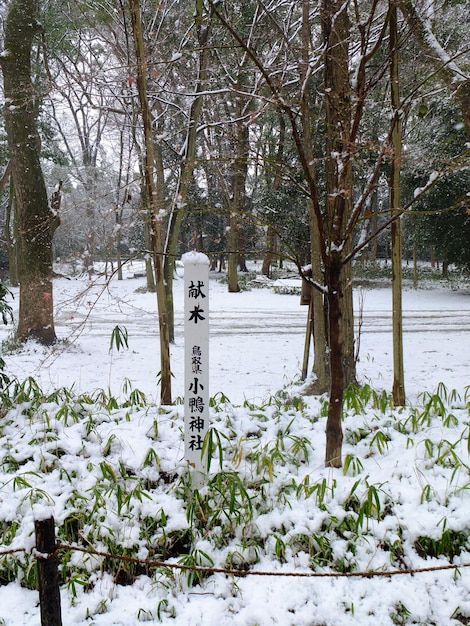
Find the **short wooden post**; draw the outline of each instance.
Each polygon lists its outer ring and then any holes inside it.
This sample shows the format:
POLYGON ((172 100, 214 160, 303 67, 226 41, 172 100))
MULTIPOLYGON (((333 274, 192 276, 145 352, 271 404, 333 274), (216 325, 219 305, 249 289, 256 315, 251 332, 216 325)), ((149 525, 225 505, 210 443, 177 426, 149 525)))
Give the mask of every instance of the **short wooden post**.
POLYGON ((312 339, 313 329, 313 303, 314 302, 310 301, 308 309, 308 314, 304 347, 303 361, 302 363, 301 380, 304 381, 306 380, 308 373, 308 366, 311 343, 312 339))
POLYGON ((313 331, 313 284, 307 280, 312 277, 312 271, 310 267, 304 271, 302 278, 301 296, 300 303, 302 305, 308 305, 308 314, 304 348, 304 352, 302 365, 301 378, 302 382, 306 380, 308 373, 308 364, 313 331))
POLYGON ((35 521, 36 548, 38 553, 37 557, 38 577, 38 587, 40 604, 41 626, 62 626, 58 566, 57 557, 47 555, 53 555, 56 549, 55 528, 54 517, 48 519, 35 521))

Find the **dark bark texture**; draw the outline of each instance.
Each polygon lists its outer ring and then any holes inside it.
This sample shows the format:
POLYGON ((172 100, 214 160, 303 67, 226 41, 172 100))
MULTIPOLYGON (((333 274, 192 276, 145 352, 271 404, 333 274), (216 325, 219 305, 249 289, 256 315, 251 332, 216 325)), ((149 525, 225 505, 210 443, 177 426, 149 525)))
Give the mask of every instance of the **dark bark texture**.
POLYGON ((56 341, 53 316, 52 277, 52 237, 61 220, 50 209, 40 160, 41 144, 37 126, 37 100, 31 77, 31 52, 34 40, 40 29, 38 21, 39 0, 12 0, 5 25, 5 47, 1 60, 4 82, 5 108, 5 122, 12 167, 12 174, 16 204, 16 215, 18 239, 18 274, 20 285, 20 308, 17 335, 22 340, 33 338, 47 345, 56 341))
POLYGON ((354 371, 352 321, 352 300, 350 283, 346 281, 350 269, 344 266, 342 256, 347 250, 346 226, 351 210, 352 166, 350 138, 351 112, 351 98, 349 78, 349 32, 350 26, 347 5, 340 0, 323 0, 321 7, 322 28, 325 50, 324 74, 326 125, 326 154, 325 165, 326 181, 327 253, 325 261, 325 273, 328 292, 328 325, 330 354, 330 387, 329 406, 326 430, 326 444, 325 465, 339 468, 342 463, 341 453, 342 443, 342 407, 345 384, 355 377, 354 371))

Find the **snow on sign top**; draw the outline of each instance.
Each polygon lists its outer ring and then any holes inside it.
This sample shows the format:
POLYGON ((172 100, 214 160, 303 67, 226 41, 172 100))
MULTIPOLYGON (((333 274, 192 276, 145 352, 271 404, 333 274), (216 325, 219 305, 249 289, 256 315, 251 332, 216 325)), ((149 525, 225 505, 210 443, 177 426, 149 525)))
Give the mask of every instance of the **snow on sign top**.
POLYGON ((188 252, 182 255, 182 259, 183 265, 209 265, 210 263, 209 259, 204 253, 193 251, 188 252))

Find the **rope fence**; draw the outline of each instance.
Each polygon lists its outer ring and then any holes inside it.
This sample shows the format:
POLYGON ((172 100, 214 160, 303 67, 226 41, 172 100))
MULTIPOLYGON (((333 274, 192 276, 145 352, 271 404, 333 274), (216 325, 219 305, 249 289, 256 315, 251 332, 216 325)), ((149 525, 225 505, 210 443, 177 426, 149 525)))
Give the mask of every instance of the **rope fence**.
POLYGON ((124 555, 119 555, 103 551, 66 544, 57 543, 53 552, 49 553, 41 553, 35 548, 28 550, 24 548, 19 548, 8 550, 0 550, 0 558, 15 553, 31 553, 35 558, 45 560, 57 558, 62 551, 73 551, 104 558, 155 568, 166 568, 185 571, 191 571, 209 574, 218 573, 240 577, 255 576, 273 577, 344 578, 360 578, 391 577, 399 575, 414 575, 422 573, 450 570, 457 570, 470 567, 470 563, 452 564, 447 564, 418 568, 387 570, 374 570, 351 572, 307 572, 289 571, 291 572, 238 569, 192 565, 152 559, 146 559, 124 555))
POLYGON ((0 551, 0 557, 3 556, 21 552, 25 553, 28 551, 24 548, 15 548, 17 549, 12 549, 4 550, 0 551))
POLYGON ((451 570, 458 570, 470 567, 470 563, 454 564, 450 563, 420 568, 409 568, 389 570, 375 570, 351 572, 331 572, 275 571, 253 570, 200 566, 155 559, 146 559, 125 555, 119 555, 91 548, 85 548, 69 544, 56 543, 54 518, 35 522, 36 546, 29 550, 25 548, 0 549, 0 558, 17 553, 30 554, 36 558, 38 567, 38 586, 41 616, 41 626, 62 626, 60 603, 58 564, 60 554, 65 551, 74 552, 154 568, 165 568, 182 571, 190 571, 208 575, 213 574, 223 574, 228 576, 241 577, 253 576, 287 578, 379 578, 418 574, 451 570))

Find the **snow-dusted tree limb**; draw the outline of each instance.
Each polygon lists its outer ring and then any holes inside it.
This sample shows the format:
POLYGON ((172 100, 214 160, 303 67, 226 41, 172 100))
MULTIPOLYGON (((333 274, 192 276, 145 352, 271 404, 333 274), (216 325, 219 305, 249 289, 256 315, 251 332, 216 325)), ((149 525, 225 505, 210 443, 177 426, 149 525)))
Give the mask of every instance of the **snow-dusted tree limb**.
POLYGON ((440 43, 433 31, 429 17, 426 13, 420 12, 415 1, 411 0, 398 0, 400 9, 417 41, 437 71, 439 75, 451 89, 455 99, 459 104, 464 122, 468 133, 470 136, 470 77, 458 63, 456 56, 452 57, 440 43))

